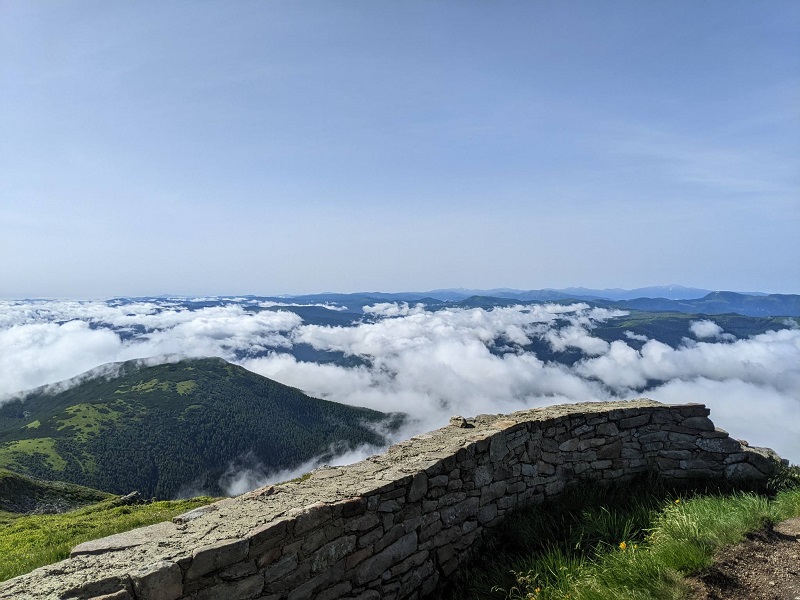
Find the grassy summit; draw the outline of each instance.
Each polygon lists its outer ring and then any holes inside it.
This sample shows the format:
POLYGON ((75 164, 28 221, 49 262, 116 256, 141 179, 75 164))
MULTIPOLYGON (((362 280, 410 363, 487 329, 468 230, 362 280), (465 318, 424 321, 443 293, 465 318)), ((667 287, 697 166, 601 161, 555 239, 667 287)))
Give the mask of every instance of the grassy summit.
POLYGON ((209 358, 146 367, 134 362, 122 363, 115 377, 93 376, 61 393, 42 388, 29 392, 26 397, 0 406, 0 467, 40 478, 65 481, 122 494, 138 489, 145 497, 172 498, 183 489, 201 489, 220 495, 218 480, 222 473, 244 457, 268 470, 293 467, 313 457, 328 452, 333 445, 349 448, 365 443, 380 444, 383 438, 370 427, 390 417, 384 413, 311 398, 300 392, 219 359, 209 358))
POLYGON ((6 513, 58 513, 112 498, 111 494, 82 486, 61 482, 46 481, 21 475, 5 469, 0 469, 0 518, 6 513))

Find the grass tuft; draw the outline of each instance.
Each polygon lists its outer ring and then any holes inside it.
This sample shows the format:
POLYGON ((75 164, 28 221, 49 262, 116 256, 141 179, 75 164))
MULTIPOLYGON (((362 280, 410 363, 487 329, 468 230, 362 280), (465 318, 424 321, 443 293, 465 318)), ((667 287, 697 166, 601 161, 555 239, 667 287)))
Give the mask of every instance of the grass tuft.
POLYGON ((800 486, 787 486, 773 497, 743 492, 679 496, 657 486, 645 485, 625 491, 601 491, 592 495, 582 490, 583 504, 569 497, 558 504, 541 506, 519 513, 508 520, 475 559, 461 568, 453 583, 439 597, 445 599, 566 600, 604 600, 633 599, 678 600, 688 593, 683 577, 710 567, 717 548, 741 542, 746 534, 785 519, 800 515, 800 486))

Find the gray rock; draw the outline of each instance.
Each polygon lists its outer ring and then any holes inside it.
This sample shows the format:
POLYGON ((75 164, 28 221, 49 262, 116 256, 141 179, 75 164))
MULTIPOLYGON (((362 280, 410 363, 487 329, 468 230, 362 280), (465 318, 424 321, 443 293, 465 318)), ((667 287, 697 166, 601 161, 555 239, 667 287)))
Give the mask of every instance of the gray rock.
POLYGON ((245 579, 239 581, 222 583, 211 587, 199 590, 194 597, 194 600, 231 600, 235 599, 240 600, 254 598, 262 592, 264 587, 264 579, 259 575, 254 575, 245 579))
POLYGON ((379 578, 387 569, 409 556, 417 550, 418 537, 415 531, 404 536, 379 553, 363 562, 353 573, 352 580, 355 585, 362 585, 379 578))
POLYGON ((132 584, 138 600, 175 600, 183 595, 182 573, 180 568, 175 562, 158 561, 130 573, 132 584))
POLYGON ((736 484, 748 484, 757 481, 762 481, 764 478, 763 474, 755 467, 748 463, 735 463, 725 467, 725 478, 730 482, 736 484))
POLYGON ((71 557, 82 555, 102 554, 140 546, 160 537, 166 536, 175 531, 175 526, 171 523, 165 522, 144 527, 94 540, 88 541, 75 546, 70 553, 71 557))
POLYGON ((191 581, 214 571, 246 559, 248 555, 249 545, 248 540, 224 540, 198 549, 193 552, 191 565, 186 574, 186 580, 191 581))

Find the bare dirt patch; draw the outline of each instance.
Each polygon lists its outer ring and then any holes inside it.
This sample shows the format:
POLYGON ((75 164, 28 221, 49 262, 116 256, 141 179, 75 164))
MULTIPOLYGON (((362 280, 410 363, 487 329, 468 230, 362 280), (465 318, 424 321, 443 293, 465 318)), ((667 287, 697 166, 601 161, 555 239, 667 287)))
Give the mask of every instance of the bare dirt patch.
POLYGON ((690 578, 689 582, 693 590, 692 600, 800 600, 800 518, 795 518, 750 535, 741 544, 723 549, 716 555, 714 565, 697 576, 690 578))

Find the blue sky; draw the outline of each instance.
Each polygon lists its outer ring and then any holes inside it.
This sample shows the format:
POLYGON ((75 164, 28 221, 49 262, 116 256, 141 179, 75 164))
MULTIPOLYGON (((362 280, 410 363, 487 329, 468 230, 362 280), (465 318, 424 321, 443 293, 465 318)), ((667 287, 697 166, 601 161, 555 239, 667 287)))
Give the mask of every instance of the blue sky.
POLYGON ((800 5, 796 2, 677 1, 673 2, 440 2, 434 1, 41 3, 0 1, 0 296, 100 296, 146 294, 257 294, 376 290, 391 291, 457 287, 629 287, 673 283, 710 288, 800 293, 800 5))

